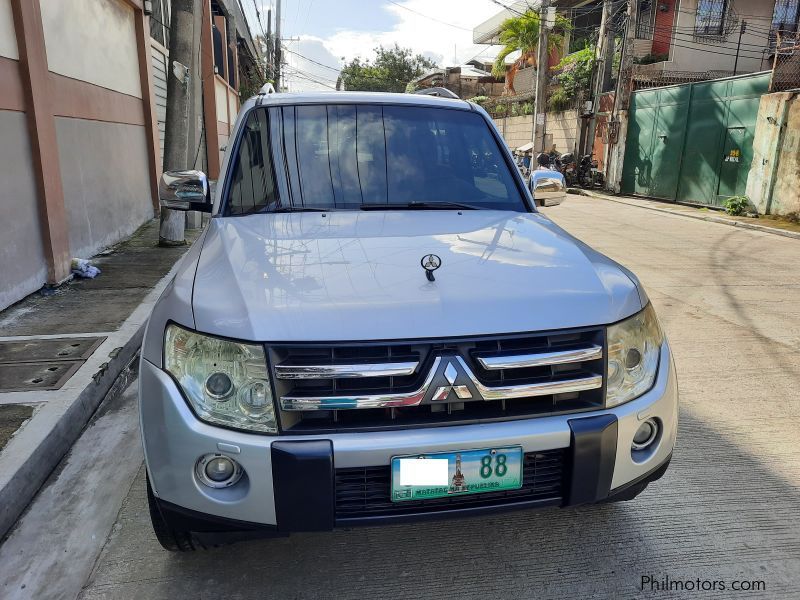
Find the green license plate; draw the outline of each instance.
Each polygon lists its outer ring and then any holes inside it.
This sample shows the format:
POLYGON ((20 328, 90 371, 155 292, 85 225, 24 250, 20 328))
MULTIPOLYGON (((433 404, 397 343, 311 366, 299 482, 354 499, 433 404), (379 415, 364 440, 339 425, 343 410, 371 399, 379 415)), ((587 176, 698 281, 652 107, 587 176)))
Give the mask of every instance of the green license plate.
POLYGON ((395 502, 429 499, 516 489, 522 487, 522 447, 515 446, 443 453, 393 457, 391 463, 391 499, 395 502))

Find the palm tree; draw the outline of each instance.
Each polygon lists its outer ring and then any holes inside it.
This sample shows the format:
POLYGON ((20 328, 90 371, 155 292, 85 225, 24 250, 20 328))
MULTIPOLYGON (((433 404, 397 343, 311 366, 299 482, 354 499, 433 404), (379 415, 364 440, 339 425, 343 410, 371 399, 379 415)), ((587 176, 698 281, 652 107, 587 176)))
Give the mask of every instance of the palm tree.
MULTIPOLYGON (((537 67, 537 50, 539 41, 540 23, 540 17, 538 13, 530 11, 508 19, 500 26, 499 41, 503 46, 494 63, 492 73, 497 77, 505 76, 505 85, 504 94, 516 94, 513 83, 518 70, 526 66, 532 66, 537 67), (516 51, 522 52, 520 56, 506 71, 505 58, 516 51)), ((554 50, 559 50, 563 47, 564 39, 564 33, 571 28, 570 21, 561 15, 557 15, 554 29, 550 33, 548 39, 548 54, 554 50)))

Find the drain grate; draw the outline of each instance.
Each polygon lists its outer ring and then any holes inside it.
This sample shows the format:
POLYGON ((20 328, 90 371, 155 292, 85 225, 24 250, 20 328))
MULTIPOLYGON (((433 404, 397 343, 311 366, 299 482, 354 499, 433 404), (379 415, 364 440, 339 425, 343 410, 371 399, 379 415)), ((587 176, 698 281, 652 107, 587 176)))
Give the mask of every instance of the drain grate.
POLYGON ((0 342, 0 363, 34 362, 43 361, 86 360, 103 341, 105 337, 87 337, 83 338, 33 339, 29 340, 0 342))
POLYGON ((30 391, 39 390, 56 390, 61 388, 64 384, 92 354, 105 339, 104 337, 79 338, 38 339, 0 342, 0 392, 30 391))
POLYGON ((61 388, 66 381, 77 371, 84 361, 63 361, 56 363, 43 363, 45 362, 0 364, 0 392, 43 390, 55 390, 61 388))

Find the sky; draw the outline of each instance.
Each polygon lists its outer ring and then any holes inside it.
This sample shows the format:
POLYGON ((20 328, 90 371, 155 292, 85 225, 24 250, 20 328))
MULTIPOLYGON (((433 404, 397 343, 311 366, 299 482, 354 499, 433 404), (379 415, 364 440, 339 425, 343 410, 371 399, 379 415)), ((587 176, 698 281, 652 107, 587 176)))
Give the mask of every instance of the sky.
MULTIPOLYGON (((287 65, 285 82, 290 91, 321 90, 334 88, 340 65, 356 57, 373 58, 373 49, 380 45, 391 46, 395 43, 431 58, 442 67, 461 64, 473 58, 491 59, 498 52, 496 47, 472 44, 472 29, 499 11, 502 7, 488 0, 282 0, 282 31, 287 65)), ((267 10, 272 7, 274 31, 274 0, 241 0, 254 36, 267 26, 267 10), (261 15, 261 25, 256 17, 256 8, 261 15)))

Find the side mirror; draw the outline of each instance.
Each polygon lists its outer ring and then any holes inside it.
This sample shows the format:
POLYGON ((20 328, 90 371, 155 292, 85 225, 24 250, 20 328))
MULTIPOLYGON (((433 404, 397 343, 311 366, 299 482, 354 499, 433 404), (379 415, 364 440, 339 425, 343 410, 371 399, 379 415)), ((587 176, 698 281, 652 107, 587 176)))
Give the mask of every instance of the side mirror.
POLYGON ((566 187, 563 175, 559 172, 547 170, 536 170, 531 173, 531 190, 536 204, 540 206, 555 206, 561 204, 566 198, 566 187))
POLYGON ((208 180, 206 175, 202 172, 197 170, 187 170, 183 171, 169 171, 162 174, 159 185, 159 199, 162 207, 175 210, 211 212, 213 207, 210 197, 208 180))

